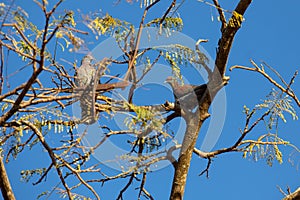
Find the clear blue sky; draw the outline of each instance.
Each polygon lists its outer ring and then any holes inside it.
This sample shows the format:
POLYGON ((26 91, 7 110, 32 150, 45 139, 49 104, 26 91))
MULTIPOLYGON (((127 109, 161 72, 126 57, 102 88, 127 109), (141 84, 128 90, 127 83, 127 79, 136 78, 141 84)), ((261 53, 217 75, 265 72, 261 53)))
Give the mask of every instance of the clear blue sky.
MULTIPOLYGON (((282 195, 276 187, 278 186, 284 189, 288 186, 293 190, 299 187, 300 173, 297 169, 297 165, 300 164, 299 153, 291 155, 294 150, 289 147, 281 147, 284 156, 283 165, 275 161, 272 167, 267 166, 265 159, 256 162, 251 159, 243 159, 241 153, 228 153, 214 158, 209 172, 210 179, 197 175, 206 167, 206 161, 194 157, 189 173, 185 194, 185 200, 200 199, 228 199, 235 200, 242 199, 246 200, 261 199, 281 199, 282 195), (291 165, 288 161, 289 158, 293 159, 296 166, 291 165)), ((249 58, 259 62, 264 61, 279 71, 285 79, 289 80, 295 71, 300 69, 299 52, 300 41, 299 12, 300 2, 295 0, 280 1, 276 0, 254 0, 246 13, 244 22, 235 39, 229 59, 228 67, 239 64, 250 66, 249 58)), ((214 149, 231 146, 239 136, 239 128, 243 128, 244 123, 243 104, 252 107, 265 97, 273 86, 258 74, 237 70, 225 73, 231 78, 228 86, 226 86, 227 106, 226 121, 220 138, 214 149)), ((209 39, 209 43, 203 45, 214 59, 219 35, 220 24, 216 21, 217 15, 216 11, 212 8, 195 0, 189 0, 183 4, 179 11, 184 21, 183 33, 196 40, 200 38, 209 39), (215 20, 211 20, 212 15, 215 20)), ((38 165, 42 167, 43 162, 49 162, 49 158, 39 148, 34 148, 31 152, 18 156, 17 160, 12 160, 6 166, 17 199, 32 199, 52 185, 58 182, 54 171, 49 174, 46 182, 34 187, 29 183, 20 182, 20 170, 34 168, 38 165)), ((118 5, 114 6, 113 2, 108 1, 90 0, 83 1, 77 0, 67 0, 59 10, 67 9, 80 10, 84 13, 91 12, 101 9, 103 13, 107 12, 113 16, 133 23, 138 26, 142 12, 137 3, 131 5, 123 1, 118 5)), ((149 174, 146 187, 156 199, 161 200, 168 199, 174 169, 170 166, 149 174)), ((288 117, 288 124, 280 123, 281 127, 279 131, 282 138, 290 141, 300 148, 299 132, 300 128, 299 120, 294 122, 288 117)), ((102 200, 111 200, 117 197, 119 189, 125 185, 127 180, 123 179, 107 183, 102 187, 96 186, 102 200)), ((37 7, 30 1, 15 0, 15 4, 24 8, 29 14, 31 19, 36 22, 40 20, 38 16, 37 7)), ((161 16, 169 1, 165 1, 150 12, 148 19, 161 16)), ((126 194, 125 199, 136 199, 137 195, 134 188, 138 185, 134 185, 126 194)), ((231 11, 234 7, 233 3, 219 0, 222 6, 231 11)), ((256 139, 259 134, 266 133, 264 128, 254 130, 252 139, 256 139)), ((298 77, 295 82, 294 87, 295 92, 300 96, 300 82, 298 77)), ((56 194, 49 199, 56 199, 56 194)), ((203 139, 200 134, 199 140, 203 139)), ((68 57, 69 60, 75 57, 68 57)))

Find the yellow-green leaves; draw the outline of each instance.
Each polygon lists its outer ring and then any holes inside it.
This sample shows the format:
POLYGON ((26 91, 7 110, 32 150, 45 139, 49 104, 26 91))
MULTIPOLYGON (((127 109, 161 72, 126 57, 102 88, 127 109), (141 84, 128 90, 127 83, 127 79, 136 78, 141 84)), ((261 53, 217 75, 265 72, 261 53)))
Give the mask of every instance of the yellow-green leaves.
POLYGON ((13 18, 16 23, 21 30, 24 31, 25 31, 25 29, 29 28, 29 22, 27 21, 28 15, 24 10, 18 9, 18 10, 13 12, 13 16, 14 16, 13 18))
POLYGON ((72 11, 67 11, 63 19, 62 24, 64 25, 68 25, 74 27, 76 26, 76 23, 74 19, 74 12, 72 11))
POLYGON ((268 165, 271 166, 273 165, 273 161, 276 160, 281 164, 283 161, 282 157, 283 157, 282 153, 279 148, 279 145, 290 145, 289 142, 282 139, 278 136, 278 126, 280 119, 284 122, 286 122, 285 115, 287 113, 291 115, 294 120, 298 119, 296 112, 291 103, 291 100, 289 96, 285 95, 281 91, 277 91, 273 89, 267 96, 263 103, 259 104, 253 109, 251 110, 244 105, 244 112, 246 115, 246 119, 247 123, 253 121, 252 125, 248 124, 243 131, 247 131, 251 129, 255 126, 262 120, 268 133, 261 136, 256 140, 245 140, 240 143, 247 146, 242 147, 243 152, 243 157, 252 156, 254 160, 265 159, 268 165), (255 121, 254 117, 262 112, 263 111, 262 117, 260 117, 255 121))
POLYGON ((73 11, 65 10, 63 15, 59 15, 57 19, 54 19, 50 25, 53 27, 57 26, 60 27, 76 27, 75 16, 74 12, 73 11))
POLYGON ((274 159, 276 159, 280 165, 283 161, 283 157, 282 153, 279 148, 279 145, 289 145, 289 142, 286 141, 278 137, 277 135, 273 134, 265 134, 261 136, 256 140, 245 140, 244 139, 243 144, 247 144, 246 148, 243 149, 243 158, 247 158, 247 155, 250 156, 256 161, 260 159, 265 159, 267 164, 270 166, 274 165, 273 164, 274 159))
POLYGON ((277 160, 281 165, 283 161, 282 158, 282 153, 279 149, 277 145, 273 145, 274 149, 274 152, 276 160, 277 160))
POLYGON ((243 20, 244 20, 243 15, 240 14, 235 11, 233 11, 232 16, 229 21, 228 24, 230 27, 240 27, 243 20))
MULTIPOLYGON (((80 38, 76 36, 70 31, 66 32, 65 33, 65 34, 73 46, 75 51, 79 49, 84 43, 84 41, 80 38)), ((70 50, 73 51, 73 49, 70 50)))
POLYGON ((116 20, 111 16, 107 14, 106 15, 104 18, 100 18, 98 17, 92 21, 92 26, 96 27, 97 29, 100 33, 101 34, 105 34, 108 29, 111 28, 115 27, 117 24, 116 20))
POLYGON ((146 26, 149 26, 154 25, 158 27, 163 26, 161 27, 169 30, 170 29, 174 29, 178 31, 181 31, 183 27, 183 20, 179 17, 167 17, 164 19, 165 20, 161 22, 162 18, 157 18, 153 20, 146 24, 146 26))
POLYGON ((287 113, 291 115, 293 120, 297 120, 298 118, 296 111, 293 107, 291 98, 287 95, 283 95, 280 91, 272 90, 267 97, 267 99, 263 101, 263 103, 256 106, 259 110, 265 108, 269 109, 271 114, 270 115, 268 122, 269 128, 270 128, 275 125, 274 124, 274 123, 278 123, 278 119, 280 119, 284 122, 286 122, 285 115, 287 113))
POLYGON ((182 80, 182 77, 180 68, 177 63, 176 61, 176 57, 174 57, 174 54, 167 52, 166 52, 164 56, 165 56, 166 61, 168 62, 172 69, 173 74, 181 80, 182 80))
POLYGON ((136 106, 132 104, 127 104, 127 105, 131 111, 132 110, 135 114, 134 115, 130 115, 130 117, 127 117, 125 121, 125 125, 131 130, 133 130, 137 132, 142 132, 152 130, 149 132, 153 131, 157 132, 162 133, 163 126, 164 120, 160 113, 140 106, 136 106))
MULTIPOLYGON (((146 7, 150 5, 156 1, 157 0, 140 0, 140 6, 141 8, 146 7)), ((126 0, 129 1, 131 2, 131 0, 126 0)))
POLYGON ((46 170, 46 168, 37 168, 39 169, 26 170, 22 170, 20 174, 21 174, 22 178, 23 181, 27 182, 31 179, 33 175, 42 175, 46 170))
POLYGON ((4 112, 9 106, 9 104, 8 103, 4 103, 1 107, 1 111, 4 112))
POLYGON ((73 11, 65 11, 65 13, 63 16, 59 16, 58 19, 53 21, 52 26, 55 26, 60 27, 55 34, 55 37, 59 39, 62 39, 65 43, 65 45, 63 44, 59 41, 57 44, 61 46, 61 47, 64 52, 65 47, 68 48, 71 43, 73 46, 74 47, 68 50, 72 51, 76 51, 80 49, 80 48, 84 43, 83 39, 74 34, 74 33, 71 28, 70 30, 68 27, 76 27, 76 24, 73 11))
MULTIPOLYGON (((19 51, 26 54, 31 55, 32 50, 31 48, 25 41, 21 40, 18 42, 17 43, 17 44, 19 51)), ((24 56, 22 56, 22 60, 24 60, 27 58, 24 56)))
POLYGON ((62 30, 56 32, 56 37, 63 40, 65 43, 65 45, 64 45, 60 42, 58 42, 58 46, 59 44, 64 52, 65 47, 68 48, 72 43, 73 47, 74 48, 70 48, 69 51, 76 51, 80 49, 84 43, 84 40, 81 38, 75 35, 74 35, 72 31, 62 30))
POLYGON ((187 66, 192 64, 195 66, 200 68, 203 64, 208 62, 208 58, 202 53, 198 51, 194 51, 194 50, 188 47, 178 44, 173 44, 175 45, 162 46, 158 47, 165 50, 161 53, 169 64, 175 77, 176 77, 180 80, 182 80, 181 70, 180 69, 180 65, 187 66))
POLYGON ((86 18, 88 25, 87 25, 93 32, 98 34, 99 35, 103 35, 107 33, 107 32, 111 32, 114 28, 127 24, 118 19, 114 18, 108 14, 107 14, 103 17, 97 17, 94 19, 86 18))

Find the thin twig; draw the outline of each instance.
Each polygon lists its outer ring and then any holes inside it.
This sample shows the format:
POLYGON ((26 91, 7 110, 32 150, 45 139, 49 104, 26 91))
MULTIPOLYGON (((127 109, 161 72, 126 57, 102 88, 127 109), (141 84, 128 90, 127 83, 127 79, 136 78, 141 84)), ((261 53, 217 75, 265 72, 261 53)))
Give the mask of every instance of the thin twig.
POLYGON ((164 14, 160 21, 160 31, 162 28, 162 24, 165 19, 173 7, 175 7, 176 3, 176 0, 173 0, 172 2, 165 13, 164 14))
POLYGON ((225 16, 223 11, 218 1, 219 0, 213 0, 213 1, 215 5, 217 10, 218 10, 220 18, 222 24, 221 28, 221 32, 224 32, 222 31, 226 28, 227 24, 225 16))
MULTIPOLYGON (((57 164, 56 157, 51 148, 45 140, 44 136, 43 135, 37 127, 32 123, 28 121, 22 120, 21 123, 29 127, 36 135, 43 146, 47 151, 51 159, 52 163, 54 166, 58 166, 57 164)), ((56 170, 59 177, 62 183, 65 188, 69 198, 71 200, 72 198, 71 192, 62 174, 62 172, 59 167, 56 167, 56 170)))
MULTIPOLYGON (((293 98, 299 108, 300 106, 300 101, 293 91, 290 88, 291 84, 295 81, 294 80, 298 74, 298 71, 296 71, 291 79, 290 83, 288 84, 286 88, 285 87, 281 85, 273 79, 270 75, 266 73, 264 69, 259 67, 253 60, 251 60, 251 64, 255 67, 249 67, 237 65, 231 67, 230 70, 230 71, 234 69, 242 69, 244 70, 257 72, 262 75, 271 83, 280 90, 288 95, 292 98, 293 98)), ((284 83, 286 83, 285 80, 284 83)))
POLYGON ((207 169, 205 169, 198 175, 201 176, 205 173, 206 173, 206 177, 208 180, 209 176, 209 169, 211 165, 212 159, 210 158, 208 158, 208 162, 206 168, 207 169))
POLYGON ((128 188, 133 181, 134 177, 135 177, 135 173, 132 173, 127 184, 125 186, 120 192, 117 198, 117 200, 123 200, 123 194, 128 188))

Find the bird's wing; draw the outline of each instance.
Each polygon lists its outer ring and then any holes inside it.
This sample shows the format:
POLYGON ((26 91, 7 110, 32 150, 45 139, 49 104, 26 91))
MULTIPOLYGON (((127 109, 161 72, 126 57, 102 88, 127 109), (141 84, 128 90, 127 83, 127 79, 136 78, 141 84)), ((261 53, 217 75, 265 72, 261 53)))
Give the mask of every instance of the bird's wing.
POLYGON ((178 98, 182 98, 181 97, 193 92, 194 91, 193 86, 189 85, 186 85, 180 86, 179 85, 173 88, 174 95, 178 98))

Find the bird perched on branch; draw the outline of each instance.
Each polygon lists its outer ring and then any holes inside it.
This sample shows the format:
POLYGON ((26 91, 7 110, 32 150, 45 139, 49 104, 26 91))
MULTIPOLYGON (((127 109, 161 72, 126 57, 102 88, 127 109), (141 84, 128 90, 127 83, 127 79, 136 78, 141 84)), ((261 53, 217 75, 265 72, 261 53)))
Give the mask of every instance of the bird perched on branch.
POLYGON ((190 109, 192 109, 196 107, 201 100, 204 94, 207 89, 207 85, 206 84, 200 85, 189 85, 191 84, 180 85, 175 77, 169 76, 166 80, 165 82, 169 84, 172 88, 175 100, 175 102, 181 104, 181 108, 183 104, 185 108, 190 109))
POLYGON ((81 63, 80 67, 76 70, 75 77, 75 83, 78 88, 80 88, 80 96, 81 118, 81 122, 85 123, 86 124, 91 124, 95 122, 96 113, 95 110, 95 86, 94 88, 96 74, 96 70, 94 66, 91 62, 92 62, 93 58, 92 56, 88 54, 88 55, 84 56, 81 62, 81 63))
POLYGON ((92 56, 88 54, 89 55, 84 56, 81 62, 81 64, 79 68, 77 68, 75 75, 75 83, 77 87, 81 87, 85 88, 86 87, 90 84, 94 77, 96 72, 96 70, 92 64, 91 63, 93 59, 93 57, 92 56))

